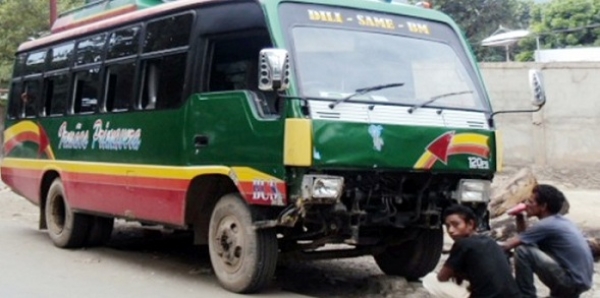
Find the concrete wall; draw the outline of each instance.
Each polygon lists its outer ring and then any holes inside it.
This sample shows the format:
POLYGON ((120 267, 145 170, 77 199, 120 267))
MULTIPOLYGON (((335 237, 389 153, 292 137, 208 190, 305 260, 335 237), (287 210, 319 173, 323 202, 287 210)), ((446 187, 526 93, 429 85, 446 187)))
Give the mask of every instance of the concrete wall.
POLYGON ((481 63, 481 70, 495 111, 511 109, 528 109, 532 107, 530 102, 531 94, 528 83, 528 70, 534 68, 542 70, 546 90, 547 102, 541 112, 518 114, 500 114, 495 116, 497 126, 503 132, 505 164, 518 166, 535 164, 539 166, 568 167, 600 166, 600 62, 591 63, 481 63))

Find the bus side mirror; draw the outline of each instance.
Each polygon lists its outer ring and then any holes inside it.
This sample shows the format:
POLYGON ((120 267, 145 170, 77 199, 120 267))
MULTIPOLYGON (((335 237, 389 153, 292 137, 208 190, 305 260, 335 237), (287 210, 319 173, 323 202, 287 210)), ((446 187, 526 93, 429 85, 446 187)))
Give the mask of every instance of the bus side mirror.
POLYGON ((529 72, 529 81, 532 94, 532 103, 533 105, 541 108, 546 102, 546 98, 544 85, 541 71, 532 69, 529 72))
POLYGON ((490 127, 493 126, 493 117, 498 114, 511 113, 525 113, 536 112, 540 110, 544 106, 546 102, 546 98, 544 85, 541 71, 533 69, 529 69, 529 81, 530 87, 532 94, 532 104, 537 108, 530 110, 507 110, 497 111, 490 114, 488 121, 490 127))
POLYGON ((259 60, 259 89, 263 91, 283 91, 287 89, 289 84, 290 66, 288 51, 283 49, 264 49, 260 51, 259 60))

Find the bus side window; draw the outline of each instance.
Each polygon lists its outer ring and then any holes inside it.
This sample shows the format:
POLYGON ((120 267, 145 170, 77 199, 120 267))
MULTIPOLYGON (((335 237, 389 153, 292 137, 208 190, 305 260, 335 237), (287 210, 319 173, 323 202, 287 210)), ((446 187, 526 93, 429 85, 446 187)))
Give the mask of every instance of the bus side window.
POLYGON ((23 91, 20 96, 21 100, 21 118, 32 118, 36 116, 36 107, 40 98, 40 84, 39 80, 33 80, 29 81, 26 81, 24 85, 23 91))
POLYGON ((144 68, 144 76, 142 88, 142 97, 138 108, 141 109, 151 110, 156 108, 158 79, 158 74, 160 70, 160 60, 155 59, 145 61, 144 68))
POLYGON ((140 26, 137 26, 129 28, 121 29, 112 33, 108 39, 108 43, 107 60, 131 56, 137 54, 139 45, 140 26))
POLYGON ((98 104, 98 95, 100 87, 100 81, 99 68, 94 68, 83 71, 81 71, 75 74, 74 95, 74 100, 73 113, 78 114, 91 113, 95 112, 98 104))
POLYGON ((75 49, 74 46, 75 46, 74 42, 68 43, 56 46, 50 49, 50 59, 49 66, 47 70, 52 71, 68 68, 71 64, 72 57, 74 54, 75 49))
POLYGON ((13 78, 16 78, 22 76, 24 72, 27 58, 27 54, 24 53, 17 55, 13 69, 13 78))
POLYGON ((276 115, 279 109, 275 105, 276 99, 275 92, 265 92, 258 90, 258 59, 260 50, 264 48, 268 48, 272 46, 269 36, 265 33, 246 35, 232 38, 216 39, 212 41, 212 58, 208 84, 208 91, 215 92, 215 91, 246 90, 252 91, 261 114, 268 115, 276 115))
POLYGON ((39 74, 43 72, 46 62, 47 52, 48 51, 44 50, 42 51, 29 54, 25 63, 24 69, 24 73, 22 73, 26 76, 35 74, 39 74))
POLYGON ((136 65, 133 61, 128 63, 116 64, 108 67, 106 73, 106 78, 105 110, 109 112, 125 111, 129 109, 131 101, 134 95, 134 82, 136 65))
POLYGON ((52 98, 54 91, 54 81, 48 78, 44 78, 43 89, 44 87, 43 108, 41 115, 44 116, 48 116, 50 111, 50 106, 52 99, 52 98))
POLYGON ((185 77, 187 53, 183 53, 173 54, 153 59, 148 59, 143 62, 144 69, 143 72, 143 81, 140 101, 138 105, 138 109, 143 109, 147 110, 154 109, 166 109, 178 107, 182 100, 184 83, 185 77))
POLYGON ((52 116, 63 115, 67 106, 69 89, 69 78, 68 74, 64 73, 44 78, 45 83, 44 114, 46 116, 52 116))
POLYGON ((102 61, 104 47, 106 40, 106 34, 101 34, 81 40, 77 43, 76 58, 75 65, 81 65, 85 64, 96 63, 102 61))
POLYGON ((146 53, 187 46, 189 41, 194 15, 190 13, 184 13, 176 16, 169 16, 160 20, 151 22, 147 25, 145 38, 143 44, 143 52, 146 53))
POLYGON ((22 87, 22 83, 20 82, 15 82, 11 85, 9 97, 9 101, 8 118, 12 119, 16 119, 20 116, 21 102, 22 87))

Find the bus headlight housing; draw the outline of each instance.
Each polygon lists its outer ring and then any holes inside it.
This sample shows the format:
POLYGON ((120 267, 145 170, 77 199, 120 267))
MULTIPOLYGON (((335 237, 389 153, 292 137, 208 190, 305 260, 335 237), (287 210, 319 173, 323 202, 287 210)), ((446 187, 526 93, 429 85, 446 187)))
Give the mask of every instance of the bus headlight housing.
POLYGON ((317 175, 305 175, 303 179, 302 188, 302 195, 305 200, 315 203, 336 203, 341 196, 344 184, 344 178, 339 176, 317 175))
POLYGON ((463 179, 459 181, 458 189, 454 194, 454 198, 460 203, 466 202, 483 203, 487 204, 490 200, 491 182, 486 180, 467 179, 463 179))

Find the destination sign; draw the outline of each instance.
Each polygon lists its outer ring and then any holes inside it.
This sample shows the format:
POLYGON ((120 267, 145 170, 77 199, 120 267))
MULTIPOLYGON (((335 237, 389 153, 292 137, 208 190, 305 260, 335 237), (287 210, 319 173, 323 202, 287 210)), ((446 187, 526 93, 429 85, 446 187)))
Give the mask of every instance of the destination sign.
POLYGON ((312 22, 319 22, 345 24, 343 23, 353 24, 364 27, 376 28, 390 30, 407 30, 413 33, 430 35, 431 33, 428 24, 416 22, 405 22, 397 23, 397 20, 389 17, 382 17, 373 15, 359 14, 354 14, 350 16, 345 16, 342 12, 331 10, 320 10, 308 9, 307 11, 308 19, 312 22))
POLYGON ((456 33, 448 24, 419 18, 395 14, 331 6, 293 3, 285 3, 281 5, 280 11, 282 21, 292 27, 296 25, 323 25, 329 27, 333 27, 374 31, 413 36, 419 38, 440 40, 458 46, 460 42, 456 33))

